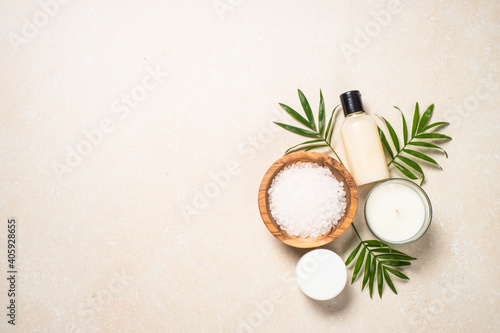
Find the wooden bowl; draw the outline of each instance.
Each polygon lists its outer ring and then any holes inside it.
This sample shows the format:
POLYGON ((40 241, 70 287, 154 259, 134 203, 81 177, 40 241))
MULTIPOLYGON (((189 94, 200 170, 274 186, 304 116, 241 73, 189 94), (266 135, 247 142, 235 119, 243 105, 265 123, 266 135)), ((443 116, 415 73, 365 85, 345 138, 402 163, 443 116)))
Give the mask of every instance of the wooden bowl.
POLYGON ((264 177, 259 188, 258 201, 260 213, 264 223, 271 233, 282 242, 293 247, 304 248, 309 248, 318 247, 329 243, 341 235, 351 224, 356 214, 358 202, 358 194, 356 185, 351 175, 347 169, 337 161, 327 155, 314 152, 298 152, 284 156, 278 160, 269 168, 264 177), (337 180, 344 183, 344 189, 346 193, 346 209, 344 215, 337 224, 330 232, 316 238, 303 238, 290 235, 279 227, 270 212, 268 195, 268 191, 272 184, 274 177, 284 168, 299 161, 304 162, 312 162, 330 169, 337 180))

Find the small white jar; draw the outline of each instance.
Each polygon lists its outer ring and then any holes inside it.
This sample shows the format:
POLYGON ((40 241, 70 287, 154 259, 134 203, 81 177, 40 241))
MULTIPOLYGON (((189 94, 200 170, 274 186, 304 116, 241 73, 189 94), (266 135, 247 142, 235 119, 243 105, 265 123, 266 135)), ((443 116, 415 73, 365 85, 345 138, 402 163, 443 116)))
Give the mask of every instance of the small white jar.
POLYGON ((347 280, 347 270, 344 261, 335 252, 325 249, 318 249, 309 252, 302 256, 298 262, 296 268, 296 278, 300 288, 304 294, 313 299, 321 301, 332 299, 338 295, 345 287, 347 280))

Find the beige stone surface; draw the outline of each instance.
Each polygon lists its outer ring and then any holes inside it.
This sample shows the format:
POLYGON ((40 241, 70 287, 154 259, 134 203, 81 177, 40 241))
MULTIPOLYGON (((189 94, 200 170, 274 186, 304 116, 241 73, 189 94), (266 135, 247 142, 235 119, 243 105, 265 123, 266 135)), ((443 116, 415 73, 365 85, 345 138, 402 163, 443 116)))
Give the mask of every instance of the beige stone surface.
MULTIPOLYGON (((0 213, 0 315, 3 332, 499 332, 500 293, 499 254, 499 164, 500 4, 496 1, 266 1, 223 0, 193 1, 29 1, 0 1, 0 213), (401 249, 419 259, 406 271, 412 281, 397 281, 398 296, 386 289, 383 299, 369 297, 357 282, 328 303, 311 301, 297 289, 293 274, 297 259, 306 252, 280 244, 265 228, 257 210, 257 189, 266 169, 300 138, 273 126, 272 118, 291 122, 278 105, 278 101, 299 108, 296 88, 302 89, 316 110, 321 87, 329 111, 337 104, 340 92, 359 88, 369 114, 382 114, 400 129, 400 115, 391 106, 398 105, 409 118, 416 100, 423 108, 435 102, 435 119, 452 122, 444 131, 454 139, 444 145, 449 155, 433 154, 445 171, 426 166, 427 181, 424 186, 433 203, 434 217, 430 230, 419 242, 401 249), (7 324, 7 220, 13 217, 17 223, 16 327, 7 324)), ((327 247, 345 259, 356 243, 352 228, 327 247)), ((371 238, 360 207, 355 222, 364 237, 371 238)), ((335 131, 335 146, 344 157, 341 139, 335 131)), ((361 189, 361 208, 367 189, 361 189)))

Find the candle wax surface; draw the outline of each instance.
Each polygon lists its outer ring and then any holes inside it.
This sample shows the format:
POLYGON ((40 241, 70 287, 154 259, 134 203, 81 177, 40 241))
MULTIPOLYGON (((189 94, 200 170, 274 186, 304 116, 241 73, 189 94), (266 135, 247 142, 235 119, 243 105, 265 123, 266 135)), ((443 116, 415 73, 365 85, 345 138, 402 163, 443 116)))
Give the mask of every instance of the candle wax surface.
POLYGON ((407 240, 417 234, 424 223, 425 217, 425 207, 422 199, 415 190, 403 184, 387 183, 375 188, 367 200, 366 209, 365 214, 371 230, 377 236, 385 240, 398 242, 407 240))

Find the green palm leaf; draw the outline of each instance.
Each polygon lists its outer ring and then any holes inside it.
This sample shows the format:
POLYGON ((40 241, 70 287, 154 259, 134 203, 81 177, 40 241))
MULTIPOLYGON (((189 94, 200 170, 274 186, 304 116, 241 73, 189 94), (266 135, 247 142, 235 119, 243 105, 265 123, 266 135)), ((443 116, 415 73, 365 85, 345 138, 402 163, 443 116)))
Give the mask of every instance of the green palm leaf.
POLYGON ((394 161, 393 160, 393 165, 402 173, 407 177, 411 179, 418 179, 418 177, 412 173, 412 172, 402 165, 394 161))
POLYGON ((288 154, 291 151, 296 148, 300 146, 307 145, 320 142, 323 142, 323 139, 315 139, 317 140, 312 140, 301 143, 298 144, 286 150, 284 155, 288 154))
POLYGON ((446 158, 448 158, 448 155, 446 151, 442 148, 436 145, 431 143, 425 142, 413 141, 415 142, 411 142, 408 144, 415 146, 430 148, 442 150, 441 151, 445 154, 446 158))
POLYGON ((396 106, 393 107, 400 111, 402 117, 403 133, 404 144, 406 145, 408 142, 408 129, 405 117, 403 112, 396 106))
POLYGON ((441 139, 452 140, 452 138, 446 135, 437 133, 422 133, 424 134, 419 134, 415 136, 415 138, 426 139, 441 139))
POLYGON ((382 266, 381 262, 378 262, 377 269, 377 275, 378 289, 379 297, 382 298, 383 282, 384 282, 383 277, 382 270, 382 266))
POLYGON ((374 257, 370 266, 369 288, 369 294, 371 299, 372 297, 375 279, 376 272, 377 266, 376 258, 374 257))
POLYGON ((384 267, 383 273, 385 280, 387 284, 396 295, 397 293, 397 292, 391 278, 390 277, 387 271, 386 272, 386 267, 384 267))
POLYGON ((423 132, 425 132, 432 128, 439 126, 447 126, 450 124, 447 122, 437 122, 432 124, 431 124, 425 127, 422 131, 423 132))
POLYGON ((379 135, 381 139, 381 141, 384 147, 391 157, 393 159, 394 159, 394 155, 390 146, 383 131, 378 127, 379 135))
POLYGON ((408 266, 412 264, 406 261, 390 260, 386 260, 382 262, 384 263, 384 265, 399 267, 400 266, 408 266))
POLYGON ((381 247, 383 248, 379 248, 371 249, 372 252, 381 253, 388 253, 401 254, 405 254, 402 252, 389 247, 381 247))
POLYGON ((316 127, 314 117, 309 103, 307 99, 300 89, 298 91, 299 98, 304 111, 306 115, 310 125, 311 125, 311 129, 315 130, 316 132, 316 127))
POLYGON ((389 122, 383 117, 381 117, 384 121, 387 127, 396 151, 400 151, 400 149, 399 140, 395 131, 389 122))
POLYGON ((333 126, 331 126, 332 122, 333 119, 335 114, 338 109, 339 105, 337 105, 333 110, 331 116, 328 127, 327 128, 325 133, 327 142, 331 144, 331 140, 333 133, 333 126))
POLYGON ((320 145, 314 145, 306 148, 304 151, 306 151, 306 152, 311 150, 319 148, 328 147, 328 145, 326 144, 322 144, 320 145))
POLYGON ((434 104, 431 104, 424 113, 420 119, 417 131, 419 133, 421 133, 424 127, 426 126, 432 115, 434 107, 434 104))
POLYGON ((419 106, 418 101, 415 106, 415 109, 413 117, 412 130, 412 135, 410 136, 414 137, 417 132, 418 124, 420 118, 419 113, 419 106))
POLYGON ((422 169, 417 163, 410 159, 400 155, 399 154, 398 159, 405 163, 412 168, 417 171, 424 176, 423 170, 422 169))
POLYGON ((355 281, 359 273, 363 263, 365 257, 366 247, 363 247, 359 255, 354 268, 351 284, 355 281))
POLYGON ((372 261, 372 257, 369 253, 366 257, 365 265, 364 270, 364 275, 363 279, 362 286, 361 290, 363 290, 368 282, 369 281, 370 273, 370 266, 372 261))
POLYGON ((382 242, 377 240, 368 240, 363 242, 370 247, 380 247, 384 248, 385 247, 389 247, 389 246, 382 242))
POLYGON ((405 254, 394 253, 390 254, 383 254, 377 255, 377 258, 380 259, 400 260, 416 260, 416 258, 407 255, 405 254))
POLYGON ((284 110, 293 118, 310 129, 315 130, 304 117, 297 112, 293 109, 285 104, 279 103, 279 104, 283 110, 284 110))
POLYGON ((433 159, 424 154, 417 151, 412 150, 408 149, 404 149, 403 152, 416 157, 423 160, 433 164, 441 168, 437 162, 433 159))
POLYGON ((409 280, 409 279, 406 275, 399 271, 395 269, 389 267, 385 267, 387 271, 401 279, 409 280))
POLYGON ((320 91, 320 100, 318 113, 318 117, 319 133, 322 134, 323 134, 325 123, 325 108, 323 96, 321 90, 320 91))
POLYGON ((359 243, 357 247, 353 250, 345 262, 345 265, 348 266, 353 260, 356 256, 359 250, 363 244, 361 243, 359 243))
POLYGON ((307 137, 318 137, 318 133, 307 130, 293 126, 277 122, 273 122, 277 125, 285 129, 286 130, 299 135, 307 137))
POLYGON ((419 164, 412 160, 406 157, 399 155, 398 154, 398 159, 405 163, 412 168, 418 172, 422 175, 422 178, 420 184, 421 186, 425 179, 425 175, 422 169, 419 164))

